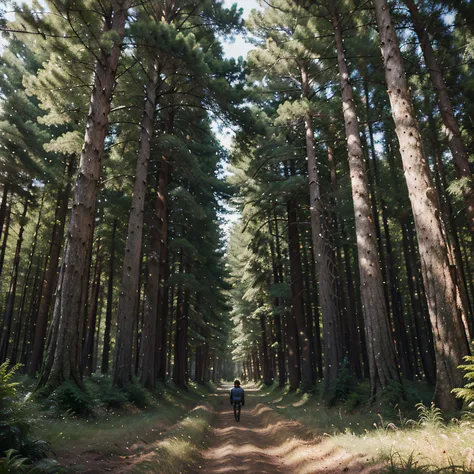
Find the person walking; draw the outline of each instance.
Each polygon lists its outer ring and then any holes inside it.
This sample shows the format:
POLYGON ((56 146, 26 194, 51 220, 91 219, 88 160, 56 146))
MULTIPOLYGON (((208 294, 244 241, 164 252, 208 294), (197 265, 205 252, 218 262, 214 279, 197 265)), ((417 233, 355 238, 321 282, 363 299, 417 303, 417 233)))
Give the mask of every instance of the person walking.
POLYGON ((240 386, 240 380, 236 379, 234 382, 234 388, 231 389, 230 394, 230 402, 234 407, 234 416, 236 421, 239 422, 240 418, 241 406, 244 406, 245 402, 245 395, 244 391, 240 386))

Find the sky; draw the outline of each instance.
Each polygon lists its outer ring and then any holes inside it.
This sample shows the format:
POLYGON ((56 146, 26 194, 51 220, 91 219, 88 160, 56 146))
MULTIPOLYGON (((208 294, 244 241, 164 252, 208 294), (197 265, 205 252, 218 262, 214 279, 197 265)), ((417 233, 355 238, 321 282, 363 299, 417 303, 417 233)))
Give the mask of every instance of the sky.
MULTIPOLYGON (((246 42, 244 35, 236 35, 233 42, 222 42, 225 56, 228 58, 232 57, 237 58, 241 56, 245 59, 248 52, 252 47, 251 43, 246 42)), ((243 8, 243 18, 246 19, 249 15, 252 9, 258 9, 259 7, 257 0, 240 0, 236 1, 228 0, 224 0, 224 6, 230 8, 233 4, 237 4, 239 8, 243 8)), ((216 122, 214 129, 221 144, 228 149, 230 147, 233 135, 229 129, 225 129, 221 132, 217 131, 218 125, 216 122)))
MULTIPOLYGON (((250 44, 245 42, 244 36, 236 36, 234 44, 224 44, 224 50, 227 57, 234 57, 236 58, 240 56, 246 57, 247 52, 250 50, 251 46, 250 44)), ((236 1, 228 0, 224 0, 224 7, 230 8, 233 4, 237 4, 239 8, 243 8, 243 18, 245 19, 249 16, 251 9, 258 9, 259 7, 257 0, 240 0, 236 1)))

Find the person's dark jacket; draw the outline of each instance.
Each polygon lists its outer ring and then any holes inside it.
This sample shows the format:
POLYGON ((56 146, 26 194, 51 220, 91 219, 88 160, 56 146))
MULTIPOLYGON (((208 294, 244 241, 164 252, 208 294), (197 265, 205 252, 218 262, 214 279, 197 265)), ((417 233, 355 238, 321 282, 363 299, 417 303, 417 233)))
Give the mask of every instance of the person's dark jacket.
POLYGON ((233 404, 239 402, 240 402, 242 406, 244 405, 245 401, 245 397, 244 390, 240 387, 235 387, 231 389, 230 394, 230 403, 233 404))

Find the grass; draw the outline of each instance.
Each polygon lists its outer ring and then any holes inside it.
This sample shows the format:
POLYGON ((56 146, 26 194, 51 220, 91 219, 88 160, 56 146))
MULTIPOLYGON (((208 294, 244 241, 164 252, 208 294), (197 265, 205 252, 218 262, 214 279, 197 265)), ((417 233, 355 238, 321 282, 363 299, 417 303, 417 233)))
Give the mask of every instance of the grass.
MULTIPOLYGON (((103 472, 107 471, 120 472, 124 469, 128 472, 155 472, 178 473, 198 462, 200 452, 207 441, 207 434, 214 411, 209 395, 213 387, 203 387, 192 384, 185 391, 170 384, 158 386, 153 392, 147 392, 139 406, 126 400, 120 400, 120 404, 112 408, 104 402, 104 394, 115 399, 117 394, 110 390, 110 382, 105 378, 96 376, 86 380, 87 391, 94 403, 92 414, 87 417, 78 416, 71 410, 63 410, 53 397, 40 399, 42 408, 37 413, 38 420, 36 434, 51 443, 53 449, 62 465, 66 466, 67 472, 85 472, 91 469, 95 472, 103 472)), ((27 394, 33 385, 32 379, 20 379, 22 391, 27 394)))
MULTIPOLYGON (((322 400, 318 387, 311 393, 302 394, 280 389, 274 386, 269 388, 262 393, 262 402, 266 403, 277 412, 304 425, 316 436, 330 441, 335 445, 357 455, 369 454, 366 457, 375 463, 386 462, 386 473, 474 473, 474 420, 452 420, 446 423, 438 409, 428 404, 432 394, 428 386, 418 383, 405 383, 407 398, 399 405, 391 407, 380 404, 361 404, 355 409, 347 402, 336 406, 328 407, 322 400)), ((359 386, 357 397, 368 399, 366 395, 367 387, 359 386)))
POLYGON ((155 473, 160 472, 172 474, 186 472, 195 472, 201 459, 201 452, 208 446, 209 438, 209 433, 214 412, 212 405, 208 402, 197 407, 188 413, 187 416, 168 432, 165 438, 157 442, 152 452, 149 453, 138 460, 130 472, 135 473, 155 473))

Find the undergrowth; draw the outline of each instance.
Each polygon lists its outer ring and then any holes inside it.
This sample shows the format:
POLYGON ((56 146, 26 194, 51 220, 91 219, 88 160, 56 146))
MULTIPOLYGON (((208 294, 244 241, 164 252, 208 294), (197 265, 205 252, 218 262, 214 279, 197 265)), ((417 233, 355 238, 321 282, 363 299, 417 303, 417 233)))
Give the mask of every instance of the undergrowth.
POLYGON ((474 415, 468 413, 460 420, 445 421, 439 408, 429 402, 432 397, 432 388, 420 383, 404 382, 403 397, 399 387, 393 386, 374 403, 369 403, 370 391, 368 384, 356 384, 352 391, 339 398, 339 403, 328 406, 324 402, 321 391, 317 389, 311 394, 303 395, 273 386, 266 391, 265 400, 276 411, 305 425, 316 436, 357 455, 364 455, 373 462, 387 463, 383 474, 403 472, 410 473, 474 473, 474 415))
POLYGON ((14 381, 14 376, 20 365, 10 367, 9 360, 0 365, 0 472, 52 472, 57 466, 54 461, 44 460, 51 450, 51 445, 46 441, 33 437, 37 414, 37 407, 31 399, 23 396, 18 390, 19 383, 14 381))

